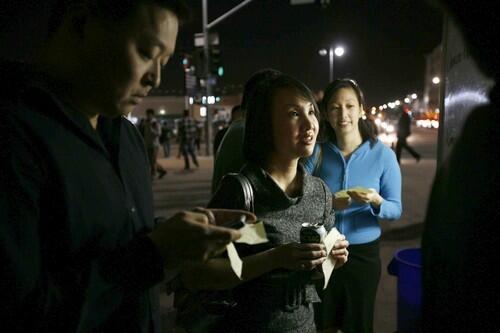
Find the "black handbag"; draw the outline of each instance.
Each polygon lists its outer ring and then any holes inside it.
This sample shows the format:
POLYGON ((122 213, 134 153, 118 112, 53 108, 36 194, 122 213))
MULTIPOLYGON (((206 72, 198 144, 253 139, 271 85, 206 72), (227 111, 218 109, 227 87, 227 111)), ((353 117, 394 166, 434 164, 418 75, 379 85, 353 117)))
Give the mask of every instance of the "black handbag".
MULTIPOLYGON (((226 314, 237 305, 232 296, 231 290, 227 290, 209 291, 205 290, 201 291, 190 291, 185 288, 180 287, 175 291, 174 300, 174 306, 177 310, 176 319, 176 324, 190 333, 198 333, 217 332, 218 328, 226 314)), ((254 199, 253 190, 250 182, 245 175, 238 173, 229 173, 223 177, 231 177, 237 180, 240 184, 242 188, 244 197, 244 207, 246 211, 254 212, 254 199)))

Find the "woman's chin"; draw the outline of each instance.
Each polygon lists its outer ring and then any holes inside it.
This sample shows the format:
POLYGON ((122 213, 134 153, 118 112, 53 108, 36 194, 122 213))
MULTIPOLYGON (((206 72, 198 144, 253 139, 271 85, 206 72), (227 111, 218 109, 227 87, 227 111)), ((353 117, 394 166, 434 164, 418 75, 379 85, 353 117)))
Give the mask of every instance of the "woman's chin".
POLYGON ((353 126, 349 125, 345 125, 347 126, 337 126, 339 127, 335 128, 335 132, 338 133, 345 134, 349 133, 353 130, 353 126))
POLYGON ((302 149, 300 154, 300 158, 305 158, 309 157, 313 154, 314 150, 314 145, 310 145, 312 146, 307 146, 302 149))

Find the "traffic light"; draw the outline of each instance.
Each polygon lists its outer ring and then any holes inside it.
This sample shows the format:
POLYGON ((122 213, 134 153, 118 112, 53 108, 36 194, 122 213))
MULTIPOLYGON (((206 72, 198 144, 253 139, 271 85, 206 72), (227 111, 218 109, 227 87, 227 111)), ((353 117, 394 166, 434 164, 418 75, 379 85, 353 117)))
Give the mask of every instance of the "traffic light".
POLYGON ((195 75, 199 78, 206 77, 205 70, 204 71, 205 66, 205 62, 204 49, 199 47, 196 47, 193 53, 194 57, 194 59, 195 75))
MULTIPOLYGON (((212 45, 209 50, 210 54, 209 61, 209 72, 212 76, 216 77, 220 77, 224 75, 224 68, 221 61, 221 53, 219 47, 212 45)), ((206 65, 205 62, 205 58, 204 49, 201 47, 197 47, 193 53, 193 60, 192 60, 195 70, 196 76, 202 78, 206 77, 207 72, 204 70, 206 65)))
POLYGON ((191 55, 186 53, 184 53, 182 57, 182 65, 183 67, 185 72, 189 72, 191 69, 193 65, 193 60, 191 55))
POLYGON ((213 45, 210 49, 210 70, 211 74, 218 76, 223 76, 224 74, 224 69, 221 60, 221 54, 220 49, 217 45, 213 45))
POLYGON ((218 69, 217 73, 219 76, 223 76, 224 74, 224 70, 223 66, 219 66, 218 69))

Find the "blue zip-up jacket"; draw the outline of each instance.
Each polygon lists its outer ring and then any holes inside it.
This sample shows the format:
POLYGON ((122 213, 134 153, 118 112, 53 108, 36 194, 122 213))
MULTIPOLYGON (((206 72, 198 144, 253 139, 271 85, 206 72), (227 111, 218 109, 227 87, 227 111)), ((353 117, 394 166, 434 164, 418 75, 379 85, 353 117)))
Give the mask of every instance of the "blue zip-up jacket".
POLYGON ((381 229, 377 218, 393 220, 398 219, 402 214, 401 191, 401 172, 393 151, 378 140, 371 148, 370 141, 366 141, 353 152, 347 162, 338 147, 330 142, 316 144, 313 154, 305 161, 305 169, 310 173, 323 179, 333 193, 358 186, 375 189, 384 199, 380 207, 376 209, 369 204, 364 204, 353 202, 347 209, 336 212, 336 228, 345 235, 350 244, 361 244, 370 242, 379 238, 381 233, 381 229))

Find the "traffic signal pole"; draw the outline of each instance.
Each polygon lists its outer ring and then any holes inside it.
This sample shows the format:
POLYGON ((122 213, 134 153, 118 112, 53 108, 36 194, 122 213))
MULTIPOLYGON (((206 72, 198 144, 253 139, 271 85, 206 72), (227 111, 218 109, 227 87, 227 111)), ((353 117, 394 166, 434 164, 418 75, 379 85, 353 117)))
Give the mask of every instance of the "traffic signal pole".
POLYGON ((209 157, 212 153, 212 145, 211 143, 213 134, 212 113, 211 107, 208 103, 208 97, 212 95, 212 82, 210 66, 209 30, 222 21, 249 3, 254 0, 246 0, 239 4, 210 23, 208 23, 208 0, 202 0, 203 31, 205 63, 204 70, 206 78, 206 91, 205 106, 207 111, 206 118, 206 153, 209 157))
POLYGON ((211 143, 213 134, 213 130, 212 111, 208 102, 208 97, 212 95, 211 78, 210 79, 211 74, 209 68, 210 60, 208 26, 208 8, 207 0, 202 0, 203 22, 204 51, 205 58, 205 62, 204 71, 206 78, 206 91, 205 106, 207 111, 206 114, 206 129, 205 133, 206 141, 206 152, 207 156, 212 155, 212 145, 211 143))

